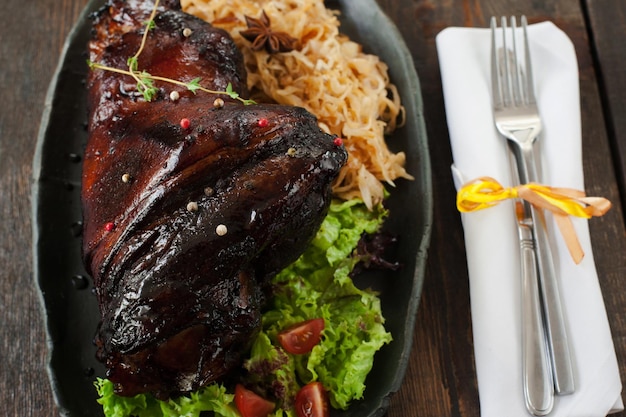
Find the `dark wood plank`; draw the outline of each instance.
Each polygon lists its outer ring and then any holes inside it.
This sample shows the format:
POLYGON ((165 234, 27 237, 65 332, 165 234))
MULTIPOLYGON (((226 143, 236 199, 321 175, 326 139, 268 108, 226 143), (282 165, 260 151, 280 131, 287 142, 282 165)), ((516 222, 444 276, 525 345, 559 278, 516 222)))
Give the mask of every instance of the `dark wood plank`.
POLYGON ((618 182, 623 191, 626 186, 626 113, 623 108, 626 103, 626 79, 622 76, 626 70, 626 62, 623 58, 623 41, 626 34, 626 4, 622 2, 615 2, 608 0, 587 0, 583 2, 587 11, 589 27, 593 37, 595 47, 593 51, 597 66, 597 75, 599 80, 602 103, 604 107, 607 127, 613 140, 612 144, 615 152, 615 161, 618 172, 618 182))
MULTIPOLYGON (((589 27, 594 47, 592 51, 595 62, 600 92, 600 103, 594 104, 603 106, 605 120, 613 155, 612 161, 616 171, 616 178, 622 200, 622 207, 626 202, 626 76, 626 60, 624 56, 624 41, 626 34, 626 3, 607 0, 587 0, 583 2, 586 8, 589 27)), ((606 253, 596 254, 598 268, 603 276, 602 282, 604 295, 621 370, 622 381, 626 380, 626 307, 626 294, 623 290, 624 245, 620 245, 612 248, 608 245, 606 253), (611 256, 622 260, 618 266, 608 260, 611 256)), ((625 215, 624 211, 616 211, 596 224, 592 224, 592 230, 598 238, 610 243, 614 233, 623 235, 623 229, 614 230, 619 222, 615 219, 625 215)), ((597 165, 602 165, 604 161, 597 159, 589 164, 588 170, 598 169, 597 165)), ((597 132, 589 132, 589 142, 593 143, 597 132)), ((606 182, 611 182, 611 178, 605 178, 606 182)), ((607 187, 601 183, 600 188, 607 187)))
POLYGON ((44 328, 37 297, 32 284, 30 206, 29 202, 33 152, 46 91, 67 34, 86 0, 42 0, 26 7, 23 1, 10 0, 3 3, 3 11, 0 15, 0 60, 2 64, 0 79, 3 98, 0 109, 0 311, 2 315, 0 329, 0 413, 7 416, 29 415, 34 416, 54 415, 55 408, 46 373, 46 349, 44 328))

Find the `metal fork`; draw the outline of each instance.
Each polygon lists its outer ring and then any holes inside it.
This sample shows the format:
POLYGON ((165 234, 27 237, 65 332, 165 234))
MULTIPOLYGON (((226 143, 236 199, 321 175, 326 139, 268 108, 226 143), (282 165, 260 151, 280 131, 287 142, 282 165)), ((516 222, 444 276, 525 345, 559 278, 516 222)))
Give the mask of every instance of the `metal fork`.
MULTIPOLYGON (((498 30, 495 16, 491 20, 492 43, 491 72, 494 117, 497 130, 507 139, 515 157, 520 183, 540 182, 536 166, 534 144, 542 129, 542 124, 535 98, 527 31, 527 22, 524 15, 521 19, 523 38, 523 60, 518 59, 516 35, 517 30, 515 17, 511 18, 511 35, 507 36, 507 18, 501 18, 501 48, 497 47, 498 30), (500 55, 499 50, 505 52, 500 55)), ((543 214, 528 204, 525 208, 530 210, 529 225, 533 233, 538 273, 541 291, 545 332, 554 385, 554 391, 558 394, 570 394, 575 390, 571 357, 557 281, 543 214)))

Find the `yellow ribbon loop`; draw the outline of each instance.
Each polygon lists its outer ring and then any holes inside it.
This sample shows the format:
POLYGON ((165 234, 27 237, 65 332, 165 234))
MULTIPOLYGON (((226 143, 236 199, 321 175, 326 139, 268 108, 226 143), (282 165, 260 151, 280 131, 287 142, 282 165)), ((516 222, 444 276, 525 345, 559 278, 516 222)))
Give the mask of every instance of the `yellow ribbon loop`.
POLYGON ((581 261, 584 255, 569 215, 588 219, 592 217, 598 217, 604 215, 611 207, 610 201, 601 197, 587 197, 583 191, 567 188, 552 187, 534 183, 526 184, 514 187, 504 187, 497 181, 490 177, 480 177, 465 184, 457 193, 457 207, 460 212, 470 212, 485 209, 496 205, 505 200, 519 198, 527 201, 535 207, 550 211, 554 214, 556 222, 572 257, 577 264, 581 261))

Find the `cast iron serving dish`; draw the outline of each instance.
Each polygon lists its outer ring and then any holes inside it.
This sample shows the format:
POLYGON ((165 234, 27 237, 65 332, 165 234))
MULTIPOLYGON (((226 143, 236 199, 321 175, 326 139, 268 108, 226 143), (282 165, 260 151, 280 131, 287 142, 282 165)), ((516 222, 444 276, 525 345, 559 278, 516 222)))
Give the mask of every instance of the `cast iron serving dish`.
MULTIPOLYGON (((86 62, 86 47, 90 34, 91 22, 88 16, 103 5, 104 0, 91 0, 68 37, 59 64, 48 91, 33 163, 32 213, 33 219, 33 253, 35 285, 39 291, 46 326, 49 355, 48 374, 61 415, 74 417, 103 415, 93 383, 97 376, 104 377, 104 369, 96 359, 93 340, 100 317, 91 279, 86 273, 81 260, 82 224, 80 196, 82 157, 87 138, 86 124, 87 120, 85 79, 88 69, 86 62)), ((347 411, 331 411, 335 417, 372 417, 385 415, 392 394, 398 390, 403 379, 411 347, 415 316, 420 298, 432 219, 432 198, 430 164, 426 138, 419 81, 409 52, 396 27, 382 12, 375 0, 329 0, 326 6, 341 10, 341 31, 363 45, 366 52, 375 54, 388 64, 392 82, 398 87, 407 114, 406 123, 388 138, 389 147, 395 151, 404 150, 407 155, 407 171, 417 178, 413 181, 399 180, 388 201, 391 214, 383 227, 400 238, 389 257, 404 265, 400 271, 373 271, 358 279, 359 284, 379 290, 387 329, 392 333, 393 341, 376 354, 373 370, 368 377, 364 399, 353 403, 347 411)))

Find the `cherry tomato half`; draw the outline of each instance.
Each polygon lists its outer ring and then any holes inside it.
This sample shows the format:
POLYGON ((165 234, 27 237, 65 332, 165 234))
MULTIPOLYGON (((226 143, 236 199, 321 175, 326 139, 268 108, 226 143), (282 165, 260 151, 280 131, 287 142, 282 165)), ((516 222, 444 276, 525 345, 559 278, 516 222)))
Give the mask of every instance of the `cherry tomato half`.
POLYGON ((295 325, 283 331, 278 334, 278 340, 282 347, 288 352, 294 354, 304 354, 309 352, 321 341, 321 333, 324 328, 324 318, 316 318, 314 319, 308 320, 295 325))
POLYGON ((329 417, 329 412, 328 399, 326 391, 321 383, 316 381, 308 384, 301 388, 297 394, 295 400, 295 410, 298 417, 329 417))
POLYGON ((247 389, 242 384, 237 384, 235 388, 235 405, 243 417, 267 417, 275 408, 275 404, 272 402, 258 395, 252 391, 247 389))

